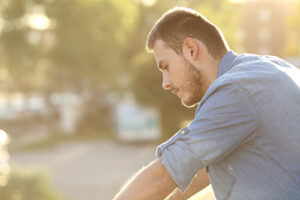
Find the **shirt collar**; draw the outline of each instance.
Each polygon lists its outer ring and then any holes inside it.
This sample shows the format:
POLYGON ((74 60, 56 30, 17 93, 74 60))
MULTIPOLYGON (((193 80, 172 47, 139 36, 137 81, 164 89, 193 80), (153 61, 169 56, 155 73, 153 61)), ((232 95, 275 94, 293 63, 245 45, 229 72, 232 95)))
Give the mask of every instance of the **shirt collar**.
MULTIPOLYGON (((234 51, 230 51, 226 53, 221 60, 218 67, 217 78, 221 76, 225 73, 230 69, 233 67, 234 60, 238 57, 238 53, 237 55, 234 51)), ((201 103, 205 97, 207 93, 206 91, 206 94, 202 98, 198 104, 197 107, 196 112, 198 112, 202 103, 201 103)))
POLYGON ((229 70, 233 65, 234 60, 235 60, 238 55, 233 51, 230 51, 226 53, 223 57, 219 65, 217 74, 217 78, 219 77, 229 70))

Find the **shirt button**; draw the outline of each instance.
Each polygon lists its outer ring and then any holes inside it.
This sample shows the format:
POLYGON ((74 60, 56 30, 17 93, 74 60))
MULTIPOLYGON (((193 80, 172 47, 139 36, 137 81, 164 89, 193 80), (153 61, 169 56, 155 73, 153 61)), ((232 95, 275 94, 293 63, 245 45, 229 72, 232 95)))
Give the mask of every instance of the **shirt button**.
POLYGON ((188 133, 189 131, 190 130, 186 127, 184 128, 180 131, 180 134, 184 135, 188 133))

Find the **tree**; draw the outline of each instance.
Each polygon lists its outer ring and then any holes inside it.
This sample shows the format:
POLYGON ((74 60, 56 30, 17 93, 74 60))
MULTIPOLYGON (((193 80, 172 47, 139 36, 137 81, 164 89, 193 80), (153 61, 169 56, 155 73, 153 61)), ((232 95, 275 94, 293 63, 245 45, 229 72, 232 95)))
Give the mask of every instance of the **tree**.
POLYGON ((32 77, 32 73, 35 69, 36 58, 36 49, 28 42, 27 37, 28 28, 22 23, 22 18, 26 12, 26 5, 24 1, 16 0, 11 1, 2 1, 0 5, 1 5, 0 15, 3 21, 3 25, 2 30, 0 37, 0 54, 1 66, 2 70, 7 71, 8 77, 5 81, 6 87, 1 89, 12 90, 21 90, 27 93, 33 86, 30 81, 32 77))

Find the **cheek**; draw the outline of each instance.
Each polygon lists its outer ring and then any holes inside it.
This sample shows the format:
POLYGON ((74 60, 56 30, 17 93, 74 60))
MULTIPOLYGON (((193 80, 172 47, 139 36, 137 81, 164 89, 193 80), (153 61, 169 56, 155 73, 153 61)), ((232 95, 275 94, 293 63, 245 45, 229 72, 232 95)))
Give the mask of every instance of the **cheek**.
POLYGON ((187 70, 187 66, 181 63, 176 65, 174 64, 172 68, 169 68, 169 76, 170 80, 174 87, 176 87, 179 89, 186 90, 192 83, 189 72, 187 70))
POLYGON ((182 93, 191 93, 189 92, 193 91, 194 84, 189 80, 187 79, 181 79, 180 83, 179 81, 178 83, 178 87, 182 93))

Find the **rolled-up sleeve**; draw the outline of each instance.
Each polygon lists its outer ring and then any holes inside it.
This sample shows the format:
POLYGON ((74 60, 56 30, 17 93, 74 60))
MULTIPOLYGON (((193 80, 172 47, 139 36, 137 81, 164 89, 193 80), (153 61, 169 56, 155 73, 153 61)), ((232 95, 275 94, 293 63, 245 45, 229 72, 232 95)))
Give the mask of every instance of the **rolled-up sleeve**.
POLYGON ((221 82, 210 91, 198 108, 196 112, 195 117, 188 127, 182 129, 169 140, 157 148, 156 156, 161 158, 162 163, 178 186, 183 191, 185 190, 196 173, 202 168, 221 160, 233 151, 253 133, 255 133, 259 125, 259 120, 255 105, 248 93, 244 90, 235 82, 226 80, 221 82))

